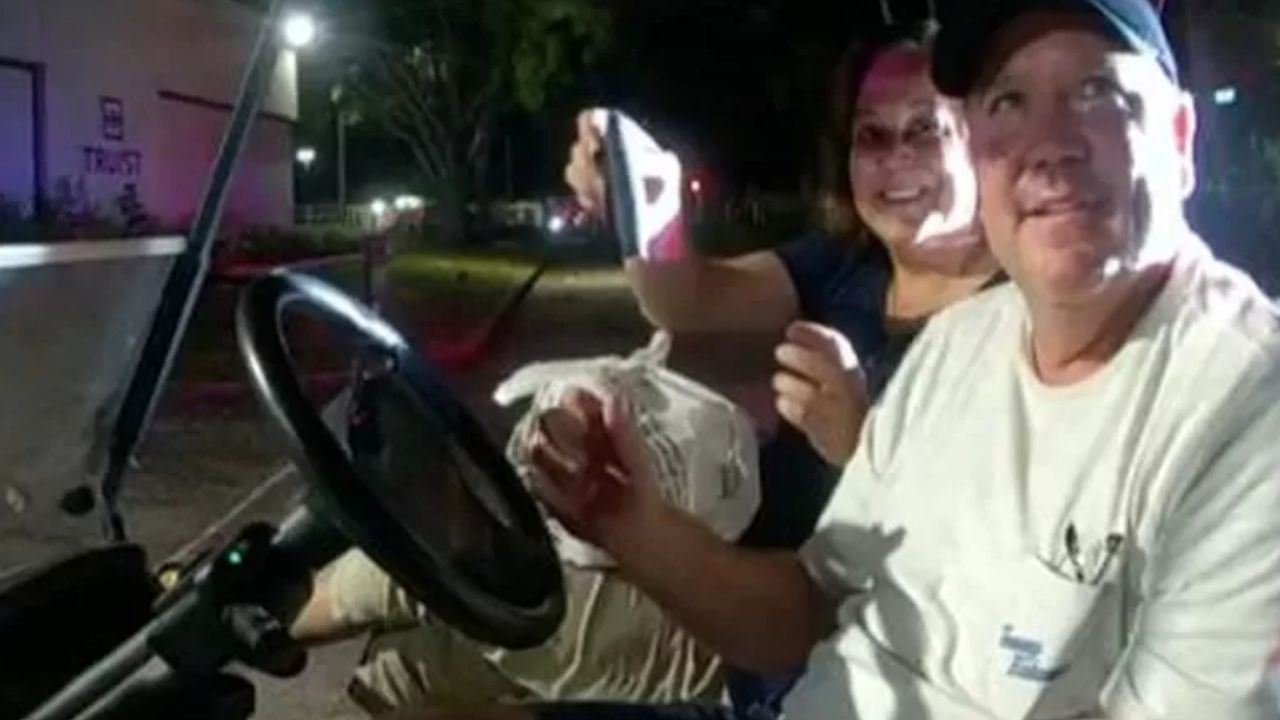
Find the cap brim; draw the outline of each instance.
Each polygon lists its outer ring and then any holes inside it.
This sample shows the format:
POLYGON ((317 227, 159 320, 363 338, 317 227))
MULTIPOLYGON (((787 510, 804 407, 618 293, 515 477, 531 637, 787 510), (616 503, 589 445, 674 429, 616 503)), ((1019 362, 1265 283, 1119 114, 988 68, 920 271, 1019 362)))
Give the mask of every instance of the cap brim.
POLYGON ((1109 33, 1118 40, 1136 49, 1148 47, 1146 41, 1134 34, 1122 20, 1103 4, 1085 0, 989 0, 983 8, 948 17, 935 41, 931 66, 931 73, 934 84, 942 94, 953 97, 963 97, 969 93, 977 82, 995 39, 1006 27, 1025 13, 1033 11, 1064 11, 1093 17, 1100 21, 1100 29, 1109 33))

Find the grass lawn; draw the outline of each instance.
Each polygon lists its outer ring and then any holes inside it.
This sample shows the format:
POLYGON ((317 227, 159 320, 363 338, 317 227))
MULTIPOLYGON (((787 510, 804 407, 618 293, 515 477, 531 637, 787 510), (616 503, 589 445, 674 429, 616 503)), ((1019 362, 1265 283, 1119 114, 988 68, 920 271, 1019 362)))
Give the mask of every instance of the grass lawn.
POLYGON ((395 257, 383 272, 384 291, 398 302, 424 303, 445 301, 466 306, 474 302, 481 302, 496 295, 500 296, 522 283, 537 264, 537 259, 530 257, 473 257, 453 255, 416 253, 395 257))
MULTIPOLYGON (((425 254, 417 253, 396 257, 381 271, 381 295, 384 313, 403 330, 412 342, 451 337, 470 332, 499 310, 506 298, 524 282, 537 265, 533 258, 425 254)), ((237 381, 245 378, 235 340, 234 312, 242 287, 217 282, 209 284, 196 310, 175 370, 175 379, 188 382, 237 381)), ((297 363, 307 372, 342 370, 349 359, 318 326, 305 320, 290 324, 289 339, 297 363)), ((316 275, 358 296, 362 286, 360 263, 345 262, 312 270, 316 275)))
MULTIPOLYGON (((601 245, 609 240, 599 236, 582 245, 549 249, 545 254, 535 242, 501 245, 465 252, 418 251, 397 255, 377 275, 382 312, 416 345, 468 337, 495 315, 542 261, 548 263, 541 286, 551 286, 547 300, 558 299, 555 315, 569 325, 577 318, 606 326, 616 321, 626 326, 637 312, 612 248, 601 245), (621 292, 598 292, 607 289, 621 292)), ((234 311, 241 287, 211 282, 197 308, 174 375, 180 381, 219 381, 244 379, 234 333, 234 311)), ((768 247, 785 237, 776 229, 768 230, 740 225, 705 223, 694 228, 693 244, 708 254, 727 255, 768 247)), ((313 325, 298 322, 289 334, 296 362, 307 372, 345 369, 349 358, 313 325)), ((363 286, 361 262, 346 260, 307 270, 358 296, 363 286)))

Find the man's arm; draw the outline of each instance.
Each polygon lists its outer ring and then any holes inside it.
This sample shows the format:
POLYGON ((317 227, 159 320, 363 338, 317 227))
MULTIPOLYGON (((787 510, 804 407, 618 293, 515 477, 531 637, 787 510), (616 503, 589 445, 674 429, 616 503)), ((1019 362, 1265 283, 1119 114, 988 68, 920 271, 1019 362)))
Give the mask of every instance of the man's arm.
POLYGON ((692 517, 666 503, 658 484, 652 459, 620 397, 609 397, 603 406, 594 396, 572 392, 562 407, 544 415, 531 454, 536 473, 534 489, 541 500, 572 533, 604 549, 617 560, 623 576, 654 598, 685 628, 732 663, 761 673, 793 670, 802 666, 812 646, 834 628, 834 605, 812 584, 794 553, 760 553, 737 548, 719 538, 692 517))
POLYGON ((766 552, 740 548, 720 539, 701 523, 681 511, 663 504, 645 521, 630 526, 611 541, 607 549, 617 559, 625 577, 663 606, 681 625, 735 666, 764 674, 793 671, 803 666, 813 646, 835 630, 835 604, 813 584, 793 551, 766 552))
POLYGON ((1194 482, 1171 511, 1149 560, 1142 602, 1136 616, 1136 625, 1121 663, 1113 677, 1104 705, 1111 720, 1227 717, 1243 720, 1280 718, 1280 700, 1272 682, 1280 639, 1280 443, 1280 403, 1273 388, 1253 401, 1270 403, 1194 482))

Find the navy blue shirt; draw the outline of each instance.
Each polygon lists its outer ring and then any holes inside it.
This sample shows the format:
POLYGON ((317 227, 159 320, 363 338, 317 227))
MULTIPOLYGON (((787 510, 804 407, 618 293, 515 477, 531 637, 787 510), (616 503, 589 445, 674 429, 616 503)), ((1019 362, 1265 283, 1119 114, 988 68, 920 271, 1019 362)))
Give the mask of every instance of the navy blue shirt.
POLYGON ((858 245, 824 234, 814 234, 780 247, 775 251, 787 271, 797 294, 801 319, 822 324, 840 331, 850 342, 866 375, 871 399, 877 398, 921 327, 917 326, 890 330, 885 321, 885 300, 891 277, 891 268, 887 253, 879 243, 871 242, 858 245))
MULTIPOLYGON (((885 323, 885 298, 892 272, 886 251, 876 242, 859 246, 825 234, 812 234, 776 249, 798 295, 800 318, 835 328, 849 340, 866 375, 871 400, 877 399, 920 327, 890 328, 885 323)), ((747 547, 797 548, 809 537, 838 480, 839 469, 831 466, 813 449, 804 433, 788 423, 781 422, 777 434, 760 449, 762 500, 758 515, 739 541, 747 547)))

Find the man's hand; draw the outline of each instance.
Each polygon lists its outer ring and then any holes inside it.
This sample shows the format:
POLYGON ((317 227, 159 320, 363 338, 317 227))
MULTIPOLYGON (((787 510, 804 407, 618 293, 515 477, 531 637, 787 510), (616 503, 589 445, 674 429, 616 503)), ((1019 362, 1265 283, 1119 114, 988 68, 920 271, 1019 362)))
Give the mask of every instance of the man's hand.
POLYGON ((570 531, 605 550, 618 561, 620 574, 664 607, 678 623, 731 662, 759 673, 789 672, 801 666, 814 644, 834 628, 834 605, 815 587, 793 552, 766 553, 738 548, 720 538, 699 521, 666 503, 658 484, 654 461, 622 400, 615 396, 602 402, 586 392, 571 393, 558 409, 544 414, 530 454, 535 470, 533 492, 570 531))
POLYGON ((864 378, 848 340, 837 331, 815 323, 795 322, 788 327, 785 341, 776 349, 775 356, 781 367, 773 380, 777 411, 783 418, 804 432, 815 449, 830 464, 841 467, 849 461, 854 453, 869 404, 864 378))
POLYGON ((591 111, 580 112, 577 118, 577 137, 570 151, 569 161, 564 170, 564 179, 573 191, 578 204, 594 216, 604 218, 606 210, 607 181, 599 158, 603 145, 603 138, 592 122, 591 111))
POLYGON ((569 531, 580 538, 609 551, 631 530, 642 524, 664 504, 652 458, 623 399, 616 395, 602 401, 586 391, 572 391, 560 406, 543 414, 539 419, 539 429, 533 441, 531 460, 535 470, 533 489, 536 496, 569 531))

